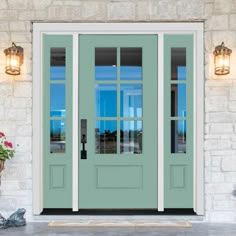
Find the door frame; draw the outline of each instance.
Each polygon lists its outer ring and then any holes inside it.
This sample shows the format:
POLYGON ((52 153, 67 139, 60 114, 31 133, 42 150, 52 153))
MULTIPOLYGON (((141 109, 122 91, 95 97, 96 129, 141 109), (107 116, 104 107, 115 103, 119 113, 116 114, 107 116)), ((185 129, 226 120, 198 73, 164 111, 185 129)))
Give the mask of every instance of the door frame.
MULTIPOLYGON (((33 215, 39 215, 43 209, 43 148, 43 109, 42 105, 43 91, 42 80, 43 82, 42 64, 42 58, 43 34, 73 35, 73 130, 73 155, 72 159, 73 163, 72 176, 73 183, 72 184, 72 207, 73 211, 78 211, 78 154, 78 145, 79 141, 78 134, 78 73, 79 53, 78 42, 80 34, 158 34, 158 114, 164 114, 164 62, 160 59, 164 58, 164 34, 192 34, 194 38, 194 59, 193 84, 194 88, 193 101, 194 101, 193 120, 194 133, 193 142, 194 146, 193 153, 193 171, 194 181, 193 193, 194 211, 199 215, 204 215, 204 150, 203 146, 204 138, 204 74, 203 29, 203 22, 198 22, 194 23, 33 23, 33 118, 33 148, 32 152, 33 158, 33 215)), ((158 211, 164 211, 164 135, 164 115, 158 115, 158 205, 158 211)))

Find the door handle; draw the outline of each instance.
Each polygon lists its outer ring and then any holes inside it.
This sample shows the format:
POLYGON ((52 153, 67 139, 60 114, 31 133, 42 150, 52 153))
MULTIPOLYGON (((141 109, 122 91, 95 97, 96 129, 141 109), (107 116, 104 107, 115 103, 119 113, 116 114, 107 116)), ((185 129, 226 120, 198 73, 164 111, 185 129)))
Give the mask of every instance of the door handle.
POLYGON ((81 155, 81 159, 87 159, 87 152, 85 148, 85 144, 87 143, 87 119, 81 119, 81 142, 82 146, 81 155))

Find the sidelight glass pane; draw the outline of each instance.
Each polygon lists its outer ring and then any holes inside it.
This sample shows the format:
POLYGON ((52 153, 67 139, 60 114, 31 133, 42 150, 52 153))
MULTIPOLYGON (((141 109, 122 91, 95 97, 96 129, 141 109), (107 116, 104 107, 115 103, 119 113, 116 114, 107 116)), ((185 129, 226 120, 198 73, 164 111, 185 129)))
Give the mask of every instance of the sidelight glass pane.
POLYGON ((116 117, 117 115, 117 86, 112 84, 108 85, 109 84, 99 84, 95 85, 95 101, 96 117, 116 117))
POLYGON ((123 117, 142 117, 142 85, 140 84, 122 84, 120 87, 120 116, 123 117))
POLYGON ((172 120, 171 123, 171 153, 186 153, 186 120, 172 120))
POLYGON ((53 80, 65 80, 65 67, 56 67, 58 66, 54 67, 56 66, 50 68, 50 79, 53 80))
POLYGON ((50 116, 53 117, 65 117, 65 84, 51 84, 50 87, 50 116))
POLYGON ((95 152, 98 154, 110 154, 117 153, 117 122, 115 121, 101 120, 97 120, 95 126, 95 142, 96 140, 95 147, 96 147, 95 152))
POLYGON ((186 80, 186 67, 184 66, 178 66, 177 71, 177 79, 180 80, 186 80))
POLYGON ((142 153, 142 129, 143 131, 142 125, 142 121, 136 121, 121 121, 120 124, 120 152, 124 154, 138 154, 142 153))
POLYGON ((117 78, 117 49, 115 48, 95 48, 95 80, 116 80, 117 78))
POLYGON ((53 153, 65 153, 65 148, 66 140, 65 135, 66 137, 65 130, 65 120, 51 120, 50 123, 50 152, 53 153))
POLYGON ((121 57, 120 66, 120 79, 123 80, 142 80, 142 48, 121 48, 120 53, 120 59, 121 57))
POLYGON ((171 87, 171 116, 174 117, 186 117, 186 85, 184 84, 172 84, 171 87))
POLYGON ((171 51, 171 80, 186 80, 186 48, 172 48, 171 51))
POLYGON ((50 79, 53 80, 65 80, 66 78, 66 72, 65 68, 66 64, 66 59, 65 54, 66 56, 66 52, 65 48, 51 48, 50 55, 50 79))

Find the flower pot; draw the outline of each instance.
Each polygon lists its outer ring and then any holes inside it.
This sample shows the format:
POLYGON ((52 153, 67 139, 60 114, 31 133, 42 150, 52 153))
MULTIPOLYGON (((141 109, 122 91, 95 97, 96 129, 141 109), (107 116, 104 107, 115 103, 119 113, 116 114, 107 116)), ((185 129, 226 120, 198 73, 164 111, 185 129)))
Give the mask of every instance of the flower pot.
POLYGON ((0 174, 4 168, 4 163, 5 161, 0 159, 0 174))

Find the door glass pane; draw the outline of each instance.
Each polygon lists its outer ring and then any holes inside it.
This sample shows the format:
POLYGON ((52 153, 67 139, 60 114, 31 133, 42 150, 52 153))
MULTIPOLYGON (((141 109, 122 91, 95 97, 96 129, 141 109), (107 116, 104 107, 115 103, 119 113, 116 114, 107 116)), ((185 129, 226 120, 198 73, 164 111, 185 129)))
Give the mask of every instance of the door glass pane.
POLYGON ((121 127, 120 134, 120 149, 121 153, 125 153, 138 154, 142 153, 142 121, 121 121, 120 124, 120 129, 121 127))
POLYGON ((95 126, 95 144, 96 148, 95 152, 98 154, 108 154, 117 153, 117 122, 115 121, 101 120, 97 120, 95 126))
POLYGON ((120 116, 123 117, 142 117, 142 85, 140 84, 122 84, 120 87, 120 116))
POLYGON ((50 116, 53 117, 57 116, 58 117, 64 117, 66 112, 65 111, 65 84, 51 84, 50 87, 50 116))
POLYGON ((65 48, 51 48, 50 57, 51 55, 50 62, 50 79, 53 80, 65 80, 66 76, 65 75, 65 68, 66 64, 65 55, 66 51, 65 48))
POLYGON ((121 67, 120 70, 120 79, 123 80, 142 80, 142 48, 121 48, 120 53, 121 62, 120 60, 121 67))
POLYGON ((171 87, 171 116, 174 117, 186 117, 186 85, 184 84, 172 84, 171 87))
POLYGON ((171 80, 186 80, 186 48, 172 48, 171 51, 171 80))
POLYGON ((65 121, 63 120, 51 120, 50 123, 50 152, 53 153, 65 153, 65 121))
POLYGON ((95 84, 95 101, 96 117, 116 117, 117 115, 117 86, 112 84, 108 85, 101 84, 97 84, 96 86, 95 84))
POLYGON ((172 120, 171 123, 171 153, 186 153, 186 120, 172 120))
POLYGON ((117 76, 117 49, 115 48, 95 48, 95 80, 116 80, 117 76))

